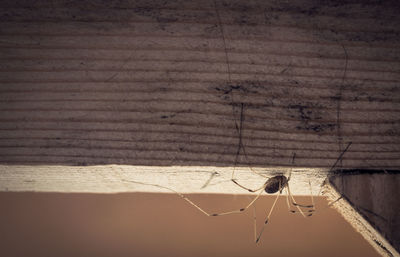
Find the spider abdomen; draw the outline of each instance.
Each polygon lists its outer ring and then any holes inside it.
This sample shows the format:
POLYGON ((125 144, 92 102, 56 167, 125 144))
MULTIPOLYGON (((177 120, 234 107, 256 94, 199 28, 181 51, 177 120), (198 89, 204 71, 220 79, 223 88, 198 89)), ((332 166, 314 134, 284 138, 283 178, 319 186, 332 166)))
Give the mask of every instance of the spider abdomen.
POLYGON ((272 194, 278 192, 278 191, 283 189, 287 184, 288 180, 287 180, 286 176, 282 175, 278 175, 268 179, 265 184, 265 192, 269 194, 272 194))

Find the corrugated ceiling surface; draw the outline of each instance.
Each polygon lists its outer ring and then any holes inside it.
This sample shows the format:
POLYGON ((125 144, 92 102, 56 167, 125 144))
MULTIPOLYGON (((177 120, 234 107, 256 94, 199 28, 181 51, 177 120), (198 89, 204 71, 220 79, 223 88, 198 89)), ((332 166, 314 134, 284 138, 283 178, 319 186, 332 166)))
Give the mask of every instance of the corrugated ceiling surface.
POLYGON ((400 168, 400 28, 399 3, 388 1, 384 4, 365 1, 297 1, 291 4, 281 1, 197 1, 7 1, 0 2, 0 162, 11 164, 54 164, 83 165, 100 164, 233 166, 238 147, 240 120, 242 116, 242 141, 248 156, 247 161, 241 149, 238 165, 269 166, 330 167, 350 141, 351 146, 343 157, 342 167, 359 167, 400 168))

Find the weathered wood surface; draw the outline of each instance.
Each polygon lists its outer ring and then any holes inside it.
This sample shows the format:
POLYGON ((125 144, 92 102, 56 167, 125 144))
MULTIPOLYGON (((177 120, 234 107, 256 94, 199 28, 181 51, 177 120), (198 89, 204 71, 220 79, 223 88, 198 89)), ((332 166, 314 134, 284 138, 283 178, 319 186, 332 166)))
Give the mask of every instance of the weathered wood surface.
POLYGON ((352 226, 383 256, 392 257, 399 257, 400 244, 399 233, 399 205, 399 196, 398 191, 400 183, 399 175, 398 171, 390 172, 373 171, 347 170, 347 171, 330 176, 329 181, 324 188, 325 194, 330 200, 341 199, 333 205, 352 226))
POLYGON ((350 3, 322 3, 304 0, 288 4, 277 1, 154 1, 6 1, 0 1, 0 163, 7 165, 97 165, 119 164, 138 166, 185 166, 234 167, 239 138, 238 129, 242 103, 244 107, 242 136, 248 158, 241 151, 238 166, 316 168, 329 169, 349 142, 354 142, 339 164, 342 168, 400 168, 400 26, 399 5, 396 1, 377 4, 350 3), (297 156, 292 164, 293 153, 297 156))
MULTIPOLYGON (((377 232, 370 234, 372 232, 364 233, 375 247, 381 248, 380 251, 389 250, 395 256, 399 256, 400 246, 400 196, 399 192, 400 184, 400 178, 399 173, 395 174, 385 173, 375 173, 365 174, 358 171, 339 174, 331 177, 330 181, 334 186, 337 192, 344 197, 351 206, 357 212, 359 217, 350 215, 351 213, 341 210, 343 203, 337 206, 340 211, 351 224, 360 223, 364 220, 373 226, 377 232), (377 234, 380 234, 390 242, 382 245, 378 239, 377 234), (390 245, 394 247, 396 251, 389 248, 390 245)), ((386 252, 386 256, 392 256, 386 252)), ((348 206, 344 209, 348 211, 348 206)))

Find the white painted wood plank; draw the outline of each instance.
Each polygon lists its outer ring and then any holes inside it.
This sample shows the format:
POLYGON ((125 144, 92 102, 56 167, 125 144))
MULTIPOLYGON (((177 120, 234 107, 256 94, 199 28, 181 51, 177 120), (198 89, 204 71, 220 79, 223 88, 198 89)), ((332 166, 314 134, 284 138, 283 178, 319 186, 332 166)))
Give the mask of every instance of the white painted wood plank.
MULTIPOLYGON (((136 184, 128 181, 154 184, 170 188, 182 193, 205 193, 246 194, 250 193, 234 184, 231 180, 233 167, 167 166, 139 166, 117 165, 93 166, 53 166, 39 165, 35 166, 13 165, 0 165, 0 191, 23 191, 46 192, 82 192, 105 193, 132 192, 166 192, 171 193, 171 191, 156 186, 136 184)), ((271 177, 282 173, 289 177, 291 171, 290 188, 294 195, 310 195, 309 181, 311 182, 313 194, 318 193, 327 173, 320 169, 291 169, 279 167, 272 167, 267 169, 254 169, 264 175, 271 177)), ((235 176, 238 182, 252 189, 259 188, 265 183, 266 179, 252 172, 247 168, 237 168, 235 170, 235 176)))

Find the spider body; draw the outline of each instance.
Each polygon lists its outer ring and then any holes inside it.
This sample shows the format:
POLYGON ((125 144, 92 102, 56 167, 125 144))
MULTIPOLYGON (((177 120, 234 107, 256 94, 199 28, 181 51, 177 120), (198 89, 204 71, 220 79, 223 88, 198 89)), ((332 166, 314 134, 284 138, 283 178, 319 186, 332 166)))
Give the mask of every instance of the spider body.
POLYGON ((267 180, 264 185, 264 189, 266 193, 271 194, 281 191, 287 186, 288 180, 285 175, 278 175, 273 177, 272 177, 267 180))

